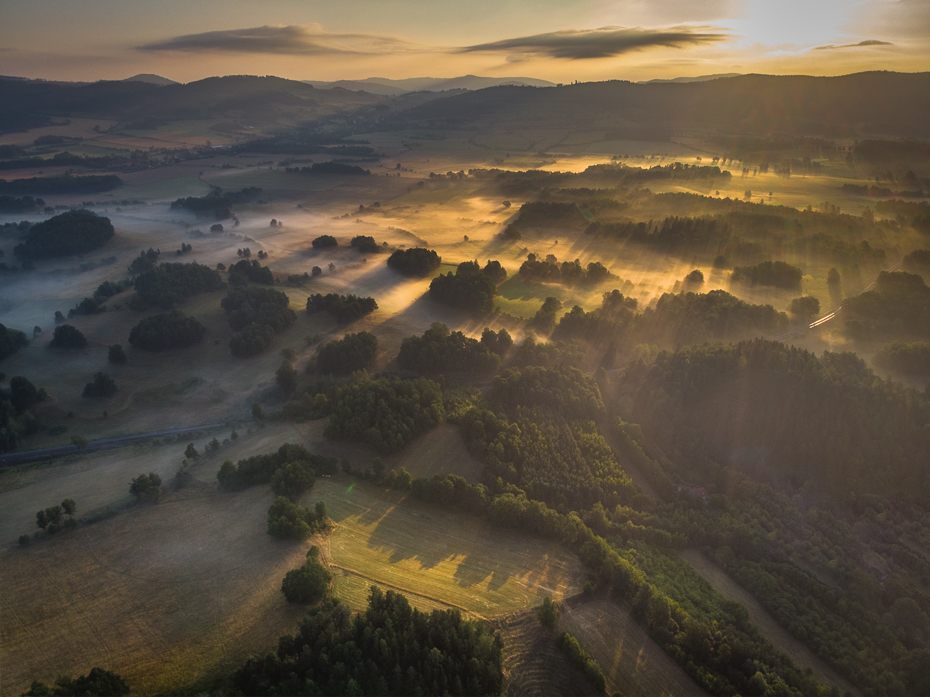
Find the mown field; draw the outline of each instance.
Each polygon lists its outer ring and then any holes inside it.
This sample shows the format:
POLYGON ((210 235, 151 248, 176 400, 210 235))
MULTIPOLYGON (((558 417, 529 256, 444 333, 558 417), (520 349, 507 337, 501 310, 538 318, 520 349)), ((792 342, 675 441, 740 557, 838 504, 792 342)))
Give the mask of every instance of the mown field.
MULTIPOLYGON (((490 527, 484 521, 419 503, 402 491, 382 491, 369 484, 354 485, 345 478, 321 479, 306 497, 308 502, 325 501, 336 528, 324 541, 324 556, 333 567, 421 598, 484 616, 538 605, 546 595, 559 598, 579 592, 585 578, 583 568, 572 553, 547 541, 490 527)), ((344 598, 354 607, 362 607, 365 599, 354 582, 340 584, 337 576, 336 595, 344 598)))

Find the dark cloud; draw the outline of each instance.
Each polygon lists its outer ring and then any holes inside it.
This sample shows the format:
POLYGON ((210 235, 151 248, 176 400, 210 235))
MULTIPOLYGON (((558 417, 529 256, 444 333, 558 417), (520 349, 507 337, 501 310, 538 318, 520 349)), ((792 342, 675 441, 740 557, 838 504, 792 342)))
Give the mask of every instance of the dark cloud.
POLYGON ((180 36, 136 47, 138 50, 149 51, 223 52, 310 55, 347 54, 374 55, 414 50, 415 45, 400 39, 378 35, 324 32, 318 24, 304 25, 266 26, 245 29, 216 31, 180 36))
POLYGON ((871 39, 869 40, 864 40, 854 44, 836 45, 828 45, 816 47, 812 50, 829 50, 875 46, 890 46, 895 44, 885 41, 871 39))
POLYGON ((716 42, 726 39, 728 35, 711 31, 706 27, 691 27, 681 26, 664 29, 606 27, 590 30, 564 30, 524 37, 514 38, 455 49, 457 53, 480 52, 506 52, 518 54, 529 54, 577 60, 611 57, 634 51, 655 47, 679 48, 716 42))

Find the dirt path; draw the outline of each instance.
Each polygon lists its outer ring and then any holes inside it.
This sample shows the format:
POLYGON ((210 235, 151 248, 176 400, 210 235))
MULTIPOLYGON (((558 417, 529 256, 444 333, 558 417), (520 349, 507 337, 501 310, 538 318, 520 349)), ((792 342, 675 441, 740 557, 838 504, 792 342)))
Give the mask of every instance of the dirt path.
POLYGON ((774 620, 751 594, 739 585, 699 550, 695 549, 688 549, 681 552, 681 556, 722 595, 730 600, 738 602, 746 607, 751 621, 761 630, 767 640, 777 649, 786 655, 801 669, 810 668, 820 680, 838 687, 842 692, 861 697, 862 693, 857 688, 811 651, 774 620))

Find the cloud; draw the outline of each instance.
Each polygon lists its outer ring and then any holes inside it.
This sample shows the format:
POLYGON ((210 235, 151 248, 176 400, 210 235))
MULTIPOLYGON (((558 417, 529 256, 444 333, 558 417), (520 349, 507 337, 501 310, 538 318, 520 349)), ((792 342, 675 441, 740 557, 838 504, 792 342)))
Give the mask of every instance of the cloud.
POLYGON ((828 45, 815 47, 813 50, 829 50, 875 46, 891 46, 895 44, 885 41, 871 39, 869 40, 864 40, 854 44, 834 45, 828 45))
POLYGON ((487 52, 507 52, 511 54, 527 54, 575 60, 602 58, 616 56, 626 53, 656 47, 682 48, 721 41, 729 37, 725 34, 716 32, 707 27, 694 27, 682 26, 663 29, 633 28, 611 26, 588 30, 565 30, 474 45, 452 50, 456 53, 487 52))
POLYGON ((415 51, 420 48, 416 44, 400 39, 383 35, 325 32, 319 24, 266 26, 233 30, 214 31, 180 36, 140 46, 136 50, 147 51, 222 52, 264 54, 315 55, 347 54, 364 55, 381 55, 415 51))

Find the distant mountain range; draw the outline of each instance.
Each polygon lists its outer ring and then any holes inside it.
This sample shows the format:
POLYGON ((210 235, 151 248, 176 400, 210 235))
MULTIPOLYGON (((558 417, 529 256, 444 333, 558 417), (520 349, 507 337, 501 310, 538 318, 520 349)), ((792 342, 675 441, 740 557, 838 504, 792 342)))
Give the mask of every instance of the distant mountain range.
POLYGON ((439 92, 453 90, 476 90, 504 85, 540 87, 555 87, 555 83, 539 79, 523 77, 512 77, 498 78, 467 75, 453 78, 436 78, 424 77, 420 78, 394 79, 375 77, 358 80, 343 80, 330 82, 305 80, 304 82, 318 88, 341 88, 354 91, 362 91, 385 96, 394 96, 411 92, 422 91, 439 92))
POLYGON ((504 128, 509 131, 556 130, 603 130, 606 139, 666 141, 676 132, 739 135, 813 135, 832 138, 903 137, 930 138, 930 73, 900 73, 876 71, 835 77, 749 75, 690 78, 641 84, 618 80, 555 86, 543 80, 466 76, 450 79, 416 78, 405 80, 370 79, 335 83, 308 83, 274 77, 238 76, 214 77, 181 85, 155 75, 138 75, 126 81, 103 81, 92 83, 63 83, 0 77, 0 132, 21 131, 72 116, 118 120, 126 128, 152 128, 171 120, 216 119, 247 125, 262 123, 288 130, 297 125, 337 125, 338 129, 356 131, 413 128, 448 130, 504 128), (373 93, 378 89, 398 89, 401 93, 373 93))
POLYGON ((672 83, 683 83, 702 82, 724 78, 729 78, 743 75, 739 73, 725 73, 723 74, 715 74, 692 77, 680 77, 668 79, 655 79, 644 81, 639 81, 639 84, 672 83))
POLYGON ((123 82, 142 82, 162 86, 174 84, 180 84, 175 81, 154 74, 142 73, 124 79, 123 82))
POLYGON ((487 130, 499 126, 510 130, 571 129, 602 130, 613 139, 668 141, 673 133, 691 130, 732 135, 811 135, 834 138, 889 137, 930 137, 930 73, 902 73, 875 71, 835 77, 750 75, 686 82, 677 81, 640 84, 624 81, 580 83, 547 89, 502 86, 434 99, 394 115, 408 128, 419 127, 487 130))

